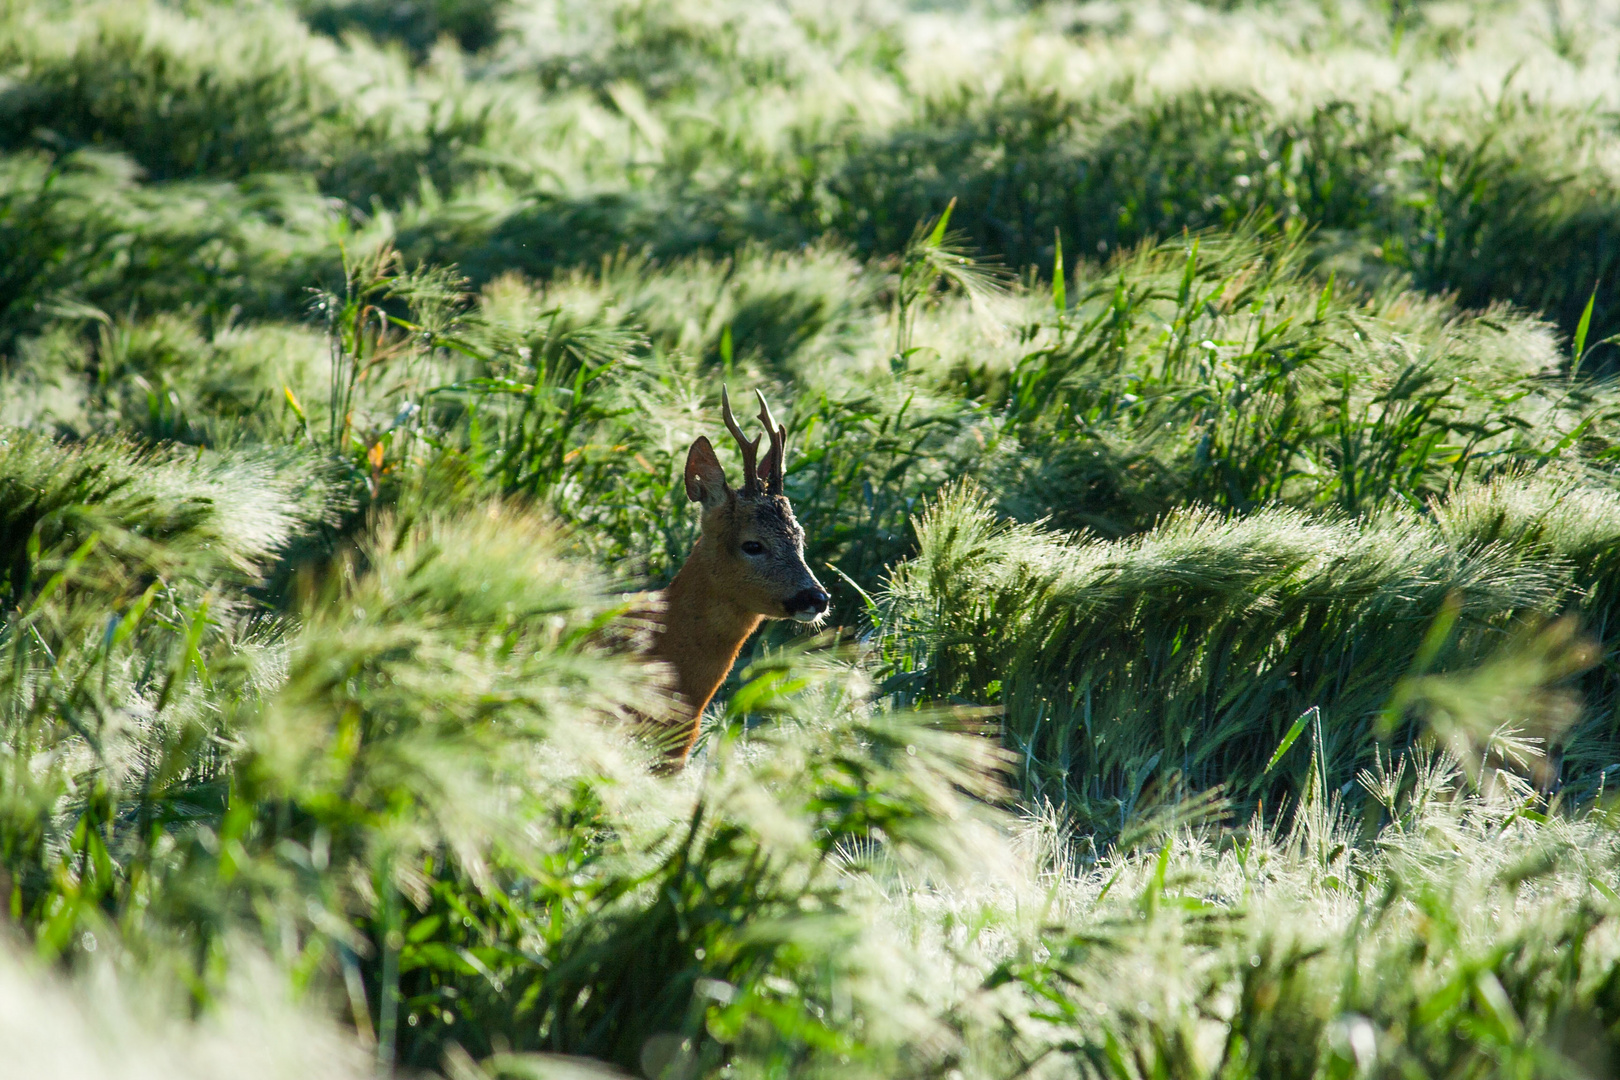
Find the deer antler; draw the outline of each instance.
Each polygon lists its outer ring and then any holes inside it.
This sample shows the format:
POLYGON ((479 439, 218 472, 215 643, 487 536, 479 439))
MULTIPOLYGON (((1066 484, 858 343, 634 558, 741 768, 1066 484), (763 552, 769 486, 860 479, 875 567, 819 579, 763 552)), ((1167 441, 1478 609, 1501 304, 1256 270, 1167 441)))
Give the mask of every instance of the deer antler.
POLYGON ((762 392, 756 389, 756 394, 760 403, 761 410, 759 416, 770 439, 770 449, 767 453, 762 472, 767 475, 767 495, 781 495, 783 491, 783 475, 786 445, 785 428, 776 424, 762 392))
MULTIPOLYGON (((757 495, 759 489, 756 468, 757 453, 761 439, 757 437, 751 441, 746 439, 732 412, 727 391, 723 384, 722 395, 723 418, 743 457, 743 473, 744 481, 743 494, 749 496, 757 495)), ((773 453, 775 441, 773 434, 773 453)))

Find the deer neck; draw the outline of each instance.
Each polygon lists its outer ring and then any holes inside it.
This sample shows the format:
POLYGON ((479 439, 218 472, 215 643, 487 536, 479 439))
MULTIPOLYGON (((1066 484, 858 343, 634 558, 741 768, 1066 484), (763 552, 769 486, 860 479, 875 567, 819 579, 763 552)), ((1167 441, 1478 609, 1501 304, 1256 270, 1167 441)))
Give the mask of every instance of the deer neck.
POLYGON ((722 580, 701 536, 683 567, 664 592, 665 606, 663 624, 650 652, 671 665, 676 673, 678 691, 695 717, 700 715, 728 674, 742 646, 764 618, 736 605, 726 582, 722 580))

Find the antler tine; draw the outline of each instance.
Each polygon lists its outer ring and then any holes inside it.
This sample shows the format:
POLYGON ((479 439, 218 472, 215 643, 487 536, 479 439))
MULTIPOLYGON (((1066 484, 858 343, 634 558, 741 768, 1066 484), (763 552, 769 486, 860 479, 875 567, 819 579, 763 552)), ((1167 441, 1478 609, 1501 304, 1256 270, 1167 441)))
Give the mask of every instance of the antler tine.
POLYGON ((767 494, 780 496, 783 492, 783 472, 785 464, 785 428, 776 424, 763 393, 756 388, 756 392, 761 408, 759 418, 770 438, 771 447, 767 454, 768 473, 767 494))
POLYGON ((743 457, 744 495, 755 495, 758 491, 758 480, 756 468, 757 454, 761 439, 757 437, 751 441, 746 439, 732 411, 727 390, 723 384, 722 393, 723 418, 743 457))

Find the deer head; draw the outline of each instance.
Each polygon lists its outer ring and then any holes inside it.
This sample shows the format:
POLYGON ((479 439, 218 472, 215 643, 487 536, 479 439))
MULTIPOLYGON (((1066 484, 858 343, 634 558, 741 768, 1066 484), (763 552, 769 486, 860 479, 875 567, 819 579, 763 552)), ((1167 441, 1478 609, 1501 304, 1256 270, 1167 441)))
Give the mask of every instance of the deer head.
POLYGON ((732 412, 724 387, 721 398, 725 422, 743 457, 743 482, 740 492, 729 485, 709 439, 699 436, 690 448, 685 468, 685 489, 690 500, 702 504, 701 545, 706 548, 713 576, 724 585, 729 602, 747 614, 809 622, 819 619, 827 611, 829 595, 806 565, 803 552, 804 534, 783 491, 783 467, 785 459, 785 429, 776 425, 762 393, 758 393, 761 420, 771 444, 762 462, 757 460, 761 438, 746 439, 732 412))

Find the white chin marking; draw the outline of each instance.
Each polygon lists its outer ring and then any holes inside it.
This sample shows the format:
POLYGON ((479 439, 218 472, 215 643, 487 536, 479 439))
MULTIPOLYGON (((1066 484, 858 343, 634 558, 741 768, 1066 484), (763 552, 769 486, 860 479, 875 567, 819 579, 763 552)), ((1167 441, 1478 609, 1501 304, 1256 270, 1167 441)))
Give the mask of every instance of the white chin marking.
POLYGON ((796 611, 791 616, 794 621, 805 623, 815 622, 820 618, 820 614, 807 611, 796 611))

